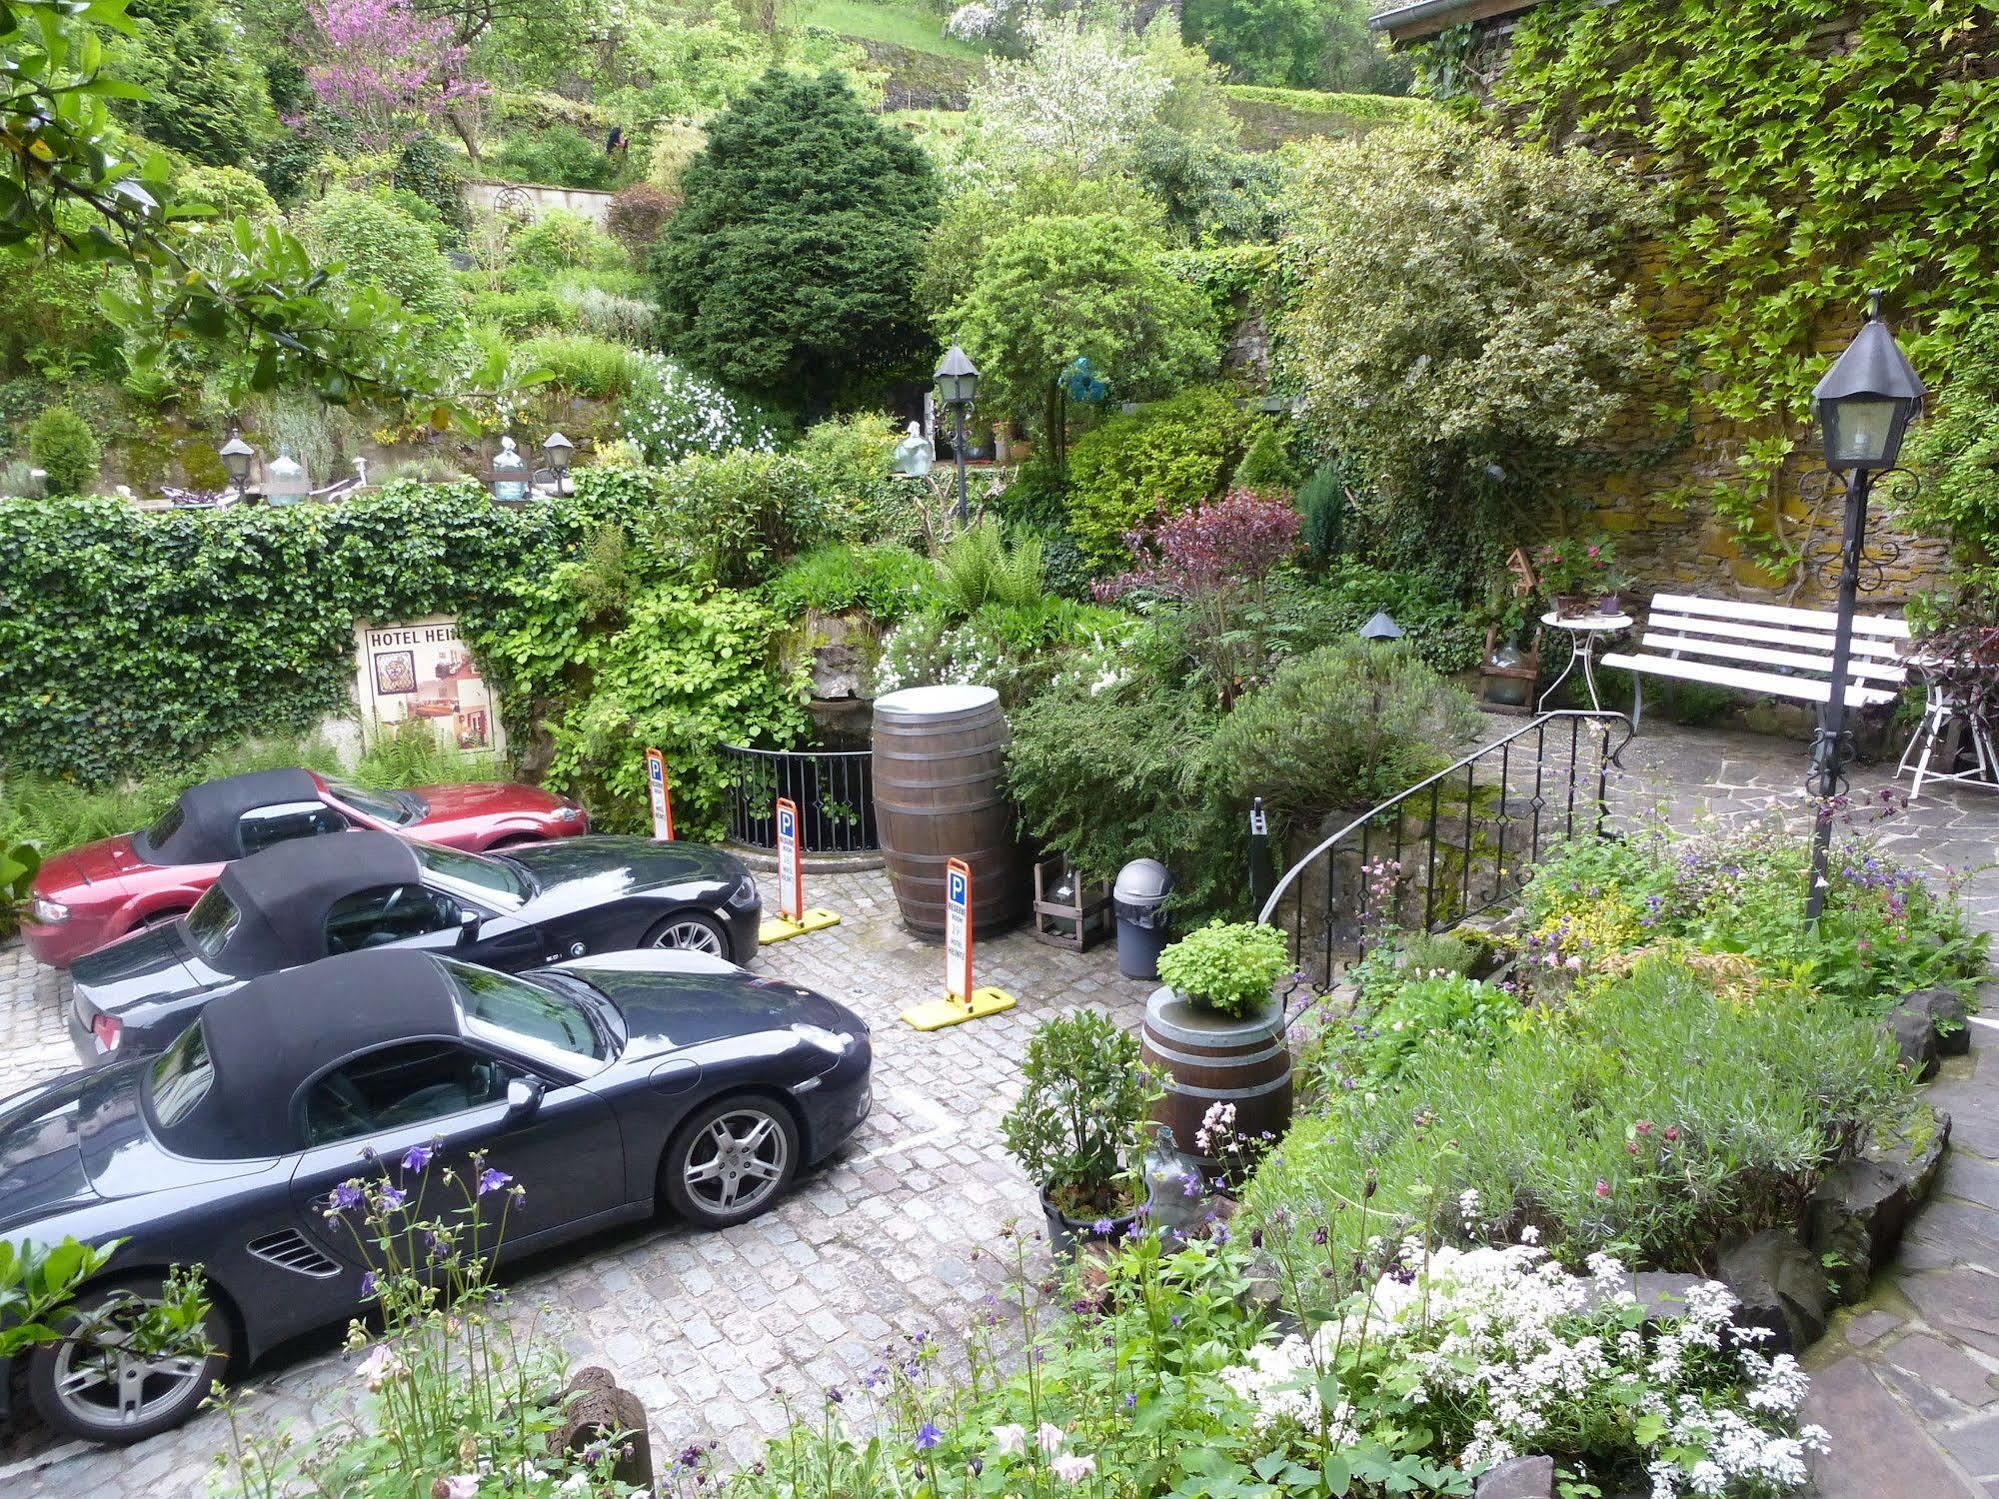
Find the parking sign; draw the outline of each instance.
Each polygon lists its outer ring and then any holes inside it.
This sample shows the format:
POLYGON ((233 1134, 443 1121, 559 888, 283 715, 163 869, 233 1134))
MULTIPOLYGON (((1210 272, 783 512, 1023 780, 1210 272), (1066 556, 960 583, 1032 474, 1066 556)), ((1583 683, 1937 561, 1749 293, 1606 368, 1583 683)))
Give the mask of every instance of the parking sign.
POLYGON ((649 748, 646 752, 648 786, 654 838, 661 841, 672 841, 675 837, 665 763, 663 753, 658 748, 649 748))
POLYGON ((946 923, 947 996, 968 1004, 973 991, 972 974, 972 936, 969 916, 971 869, 963 861, 953 858, 946 865, 946 923))
POLYGON ((776 821, 779 899, 779 913, 784 919, 795 922, 803 915, 802 879, 797 846, 797 808, 791 800, 779 797, 776 802, 776 821))

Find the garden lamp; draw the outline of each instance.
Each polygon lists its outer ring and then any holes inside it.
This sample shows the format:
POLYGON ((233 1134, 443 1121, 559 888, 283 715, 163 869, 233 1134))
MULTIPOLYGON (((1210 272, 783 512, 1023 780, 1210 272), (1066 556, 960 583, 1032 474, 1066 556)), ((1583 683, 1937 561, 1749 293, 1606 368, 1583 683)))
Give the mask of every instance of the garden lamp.
POLYGON ((557 496, 565 493, 565 482, 572 464, 574 444, 557 430, 545 439, 542 445, 550 469, 554 475, 557 496))
POLYGON ((243 498, 255 454, 254 449, 242 439, 239 427, 232 425, 229 437, 217 450, 235 487, 239 501, 243 498))
POLYGON ((1386 610, 1378 610, 1358 630, 1359 637, 1374 643, 1402 638, 1405 632, 1386 610))
POLYGON ((1909 423, 1920 415, 1927 390, 1880 315, 1882 291, 1871 291, 1868 316, 1857 336, 1813 391, 1827 466, 1833 473, 1849 472, 1829 693, 1815 742, 1808 788, 1817 801, 1807 922, 1817 923, 1827 890, 1834 799, 1839 793, 1848 752, 1844 740, 1844 722, 1859 571, 1873 473, 1894 468, 1909 423))
POLYGON ((941 399, 954 412, 954 446, 956 469, 956 514, 959 525, 964 527, 969 521, 966 484, 965 413, 975 398, 979 375, 978 370, 959 345, 953 343, 935 373, 935 383, 941 399))

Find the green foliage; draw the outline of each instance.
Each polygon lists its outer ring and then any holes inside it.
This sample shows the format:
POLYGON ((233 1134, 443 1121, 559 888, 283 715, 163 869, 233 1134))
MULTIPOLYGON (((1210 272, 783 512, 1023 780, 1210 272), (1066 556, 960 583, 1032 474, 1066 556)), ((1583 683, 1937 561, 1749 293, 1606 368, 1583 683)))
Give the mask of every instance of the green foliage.
POLYGON ((0 249, 0 351, 9 370, 30 369, 51 380, 66 380, 87 372, 113 373, 121 370, 118 329, 108 325, 96 300, 117 273, 106 265, 50 256, 37 245, 0 249))
POLYGON ((1651 352, 1624 276, 1633 243, 1649 224, 1648 201, 1632 177, 1581 150, 1560 154, 1512 147, 1464 126, 1379 133, 1315 149, 1301 181, 1305 202, 1287 249, 1303 280, 1285 324, 1289 361, 1309 403, 1307 418, 1323 443, 1366 464, 1363 516, 1385 561, 1469 584, 1483 579, 1493 547, 1533 540, 1589 452, 1624 408, 1651 352))
POLYGON ((35 843, 0 841, 0 939, 11 936, 17 928, 21 911, 30 897, 32 882, 41 865, 42 855, 35 843))
POLYGON ((620 399, 631 392, 639 367, 631 350, 622 344, 595 337, 564 334, 549 334, 521 342, 514 354, 521 367, 546 371, 549 385, 557 391, 593 399, 610 401, 620 399))
POLYGON ((465 299, 466 314, 473 322, 494 324, 513 337, 564 329, 570 320, 570 305, 553 292, 535 290, 531 291, 479 291, 465 299))
POLYGON ((1242 456, 1256 420, 1242 411, 1225 388, 1202 385, 1129 413, 1113 413, 1075 443, 1070 455, 1070 528, 1079 546, 1100 567, 1123 565, 1130 556, 1125 536, 1156 515, 1174 515, 1222 492, 1242 456))
POLYGON ((1258 428, 1233 476, 1230 488, 1264 492, 1288 490, 1296 484, 1296 473, 1290 450, 1291 429, 1272 421, 1266 421, 1258 428))
POLYGON ((921 608, 934 592, 936 572, 929 560, 901 545, 834 542, 818 547, 796 558, 765 585, 765 596, 779 615, 793 619, 809 611, 830 614, 858 610, 877 622, 894 623, 921 608))
MULTIPOLYGON (((1447 1024, 1384 1058, 1363 1047, 1352 1059, 1361 1066, 1392 1060, 1397 1085, 1379 1090, 1333 1087, 1324 1116, 1303 1122, 1258 1173, 1245 1198, 1253 1220, 1300 1243, 1319 1225, 1331 1224, 1336 1252, 1354 1253, 1366 1231, 1335 1209, 1373 1183, 1375 1224, 1396 1220, 1453 1228, 1461 1193, 1474 1192, 1479 1222, 1507 1241, 1531 1226, 1558 1256, 1571 1262, 1612 1245, 1632 1246, 1645 1266, 1698 1271, 1715 1243, 1771 1225, 1791 1226, 1821 1174, 1856 1143, 1902 1124, 1912 1107, 1912 1085, 1885 1034, 1833 1001, 1779 991, 1746 1002, 1716 996, 1690 967, 1656 958, 1564 1012, 1495 1024, 1509 999, 1460 991, 1453 997, 1418 984, 1412 1004, 1447 1024), (1422 1121, 1447 1121, 1456 1149, 1442 1152, 1422 1121)), ((1357 1078, 1336 1060, 1328 1069, 1342 1080, 1357 1078)))
POLYGON ((920 534, 921 515, 908 483, 892 475, 893 454, 903 435, 893 418, 882 412, 852 412, 817 422, 808 427, 790 451, 806 468, 815 493, 840 497, 851 515, 845 525, 867 539, 914 543, 920 534))
POLYGON ((1999 312, 1992 312, 1975 324, 1952 355, 1953 377, 1945 403, 1912 428, 1906 456, 1922 469, 1923 483, 1906 506, 1906 521, 1920 534, 1949 537, 1957 570, 1952 582, 1958 604, 1990 612, 1999 601, 1999 312))
POLYGON ((1034 605, 1044 599, 1041 538, 1032 534, 1016 535, 1009 546, 997 523, 983 518, 944 545, 936 559, 936 592, 938 604, 947 618, 960 619, 989 606, 1012 608, 1034 605))
MULTIPOLYGON (((1824 0, 1750 0, 1720 10, 1695 0, 1609 7, 1559 0, 1522 17, 1495 103, 1529 137, 1558 143, 1583 135, 1669 166, 1656 185, 1673 227, 1665 239, 1668 279, 1684 288, 1694 320, 1682 348, 1701 410, 1749 427, 1779 461, 1804 435, 1810 390, 1826 365, 1821 339, 1853 323, 1870 287, 1889 288, 1892 315, 1908 319, 1912 358, 1929 375, 1952 371, 1978 320, 1999 311, 1999 249, 1982 204, 1962 190, 1999 148, 1999 81, 1976 61, 1989 50, 1989 10, 1978 0, 1890 0, 1848 12, 1824 0)), ((1769 537, 1768 468, 1759 465, 1745 481, 1719 484, 1714 496, 1784 555, 1783 537, 1769 537)))
POLYGON ((1297 491, 1296 503, 1303 517, 1302 538, 1309 558, 1315 562, 1327 562, 1342 554, 1347 516, 1355 500, 1348 483, 1345 466, 1334 461, 1318 467, 1297 491))
POLYGON ((1198 1005, 1235 1017, 1248 1016, 1270 1005, 1274 983, 1289 966, 1288 940, 1279 929, 1256 922, 1224 923, 1216 919, 1168 946, 1161 954, 1158 967, 1161 981, 1198 1005))
POLYGON ((919 148, 869 114, 839 74, 808 78, 773 71, 708 126, 708 143, 682 175, 683 202, 651 253, 668 349, 694 369, 776 405, 795 410, 822 410, 843 394, 920 366, 929 352, 913 292, 923 235, 936 218, 934 176, 919 148))
POLYGON ((1374 806, 1445 766, 1475 736, 1482 722, 1468 693, 1440 677, 1402 643, 1374 644, 1349 638, 1295 658, 1279 668, 1269 685, 1243 698, 1221 726, 1210 751, 1227 770, 1241 804, 1261 795, 1270 814, 1307 831, 1328 811, 1374 806))
POLYGON ((648 182, 638 182, 620 189, 610 203, 606 218, 606 231, 634 257, 641 258, 663 232, 666 224, 679 204, 678 192, 669 192, 648 182))
POLYGON ((449 232, 452 244, 461 244, 472 223, 464 200, 462 186, 465 174, 462 158, 431 133, 415 133, 406 138, 398 151, 391 179, 393 187, 426 203, 449 232))
POLYGON ((1067 676, 1095 680, 1110 670, 1131 623, 1117 611, 1039 595, 1029 602, 989 604, 959 619, 937 606, 906 619, 888 638, 876 671, 877 693, 918 685, 968 683, 992 687, 1008 709, 1030 700, 1052 682, 1067 676))
POLYGON ((1398 94, 1408 86, 1409 70, 1368 27, 1369 0, 1333 0, 1329 5, 1305 0, 1189 0, 1185 15, 1186 31, 1245 84, 1327 88, 1363 94, 1398 94))
POLYGON ((510 251, 519 265, 547 274, 572 269, 609 271, 627 268, 630 260, 624 249, 583 215, 565 210, 548 210, 517 231, 511 238, 510 251))
POLYGON ((252 157, 260 136, 275 126, 255 60, 244 51, 224 11, 201 0, 139 0, 128 10, 134 23, 130 36, 113 36, 107 57, 114 75, 145 90, 147 97, 121 100, 116 113, 140 135, 201 165, 237 167, 252 157))
POLYGON ((614 186, 619 172, 618 162, 605 150, 602 138, 587 136, 574 126, 554 120, 506 135, 492 161, 492 171, 505 180, 566 188, 605 189, 614 186))
MULTIPOLYGON (((427 723, 407 722, 374 738, 345 779, 367 788, 394 789, 506 780, 506 768, 497 756, 468 754, 442 741, 427 723)), ((319 745, 309 745, 306 753, 324 753, 319 745)))
POLYGON ((400 620, 441 612, 475 617, 502 583, 586 502, 580 499, 518 513, 496 509, 476 485, 434 489, 392 483, 363 492, 337 507, 238 508, 216 513, 171 512, 138 520, 123 502, 101 499, 54 502, 0 500, 0 744, 6 765, 96 786, 129 774, 135 766, 184 763, 209 747, 259 733, 301 733, 349 702, 355 619, 400 620), (384 548, 385 537, 421 538, 421 544, 384 548))
POLYGON ((1099 1010, 1077 1009, 1042 1021, 1029 1036, 1021 1068, 1023 1093, 1001 1123, 1007 1151, 1062 1210, 1078 1219, 1129 1211, 1130 1189, 1120 1187, 1119 1178, 1137 1165, 1145 1114, 1158 1088, 1141 1058, 1139 1039, 1099 1010))
POLYGON ((92 1246, 67 1236, 54 1244, 0 1239, 0 1358, 12 1360, 36 1347, 73 1338, 79 1345, 79 1358, 121 1349, 140 1358, 170 1354, 201 1355, 207 1350, 201 1327, 208 1311, 197 1274, 176 1271, 167 1277, 164 1297, 157 1303, 140 1303, 136 1297, 122 1298, 114 1314, 88 1326, 67 1316, 78 1293, 113 1261, 123 1239, 92 1246))
POLYGON ((190 200, 204 204, 215 211, 215 220, 193 220, 185 227, 195 233, 204 234, 239 217, 247 218, 256 224, 270 223, 279 217, 279 209, 261 179, 233 164, 188 167, 180 176, 179 185, 190 200))
POLYGON ((736 448, 712 457, 696 455, 680 461, 660 476, 668 511, 659 520, 660 536, 692 561, 694 572, 725 586, 747 586, 763 580, 792 556, 832 538, 834 513, 825 496, 815 490, 805 465, 792 455, 736 448))
POLYGON ((1365 125, 1419 124, 1433 121, 1439 117, 1438 107, 1428 99, 1381 93, 1334 92, 1248 85, 1227 85, 1222 92, 1230 99, 1272 105, 1304 115, 1340 116, 1365 125))
POLYGON ((1125 215, 1102 213, 1050 214, 1010 222, 987 238, 961 298, 936 315, 938 334, 961 343, 981 371, 980 405, 986 412, 1031 419, 1045 435, 1060 422, 1060 394, 1054 376, 1081 357, 1103 372, 1120 400, 1163 395, 1215 369, 1220 335, 1214 313, 1196 289, 1174 275, 1158 243, 1125 215))
POLYGON ((43 410, 28 427, 28 449, 32 461, 45 472, 45 486, 52 496, 71 496, 91 492, 98 482, 103 449, 86 421, 69 406, 56 405, 43 410))
POLYGON ((450 267, 431 232, 411 213, 386 197, 340 189, 300 211, 293 220, 301 241, 315 254, 339 265, 339 278, 351 285, 373 287, 395 298, 419 329, 419 336, 432 348, 449 347, 461 330, 459 304, 450 267))

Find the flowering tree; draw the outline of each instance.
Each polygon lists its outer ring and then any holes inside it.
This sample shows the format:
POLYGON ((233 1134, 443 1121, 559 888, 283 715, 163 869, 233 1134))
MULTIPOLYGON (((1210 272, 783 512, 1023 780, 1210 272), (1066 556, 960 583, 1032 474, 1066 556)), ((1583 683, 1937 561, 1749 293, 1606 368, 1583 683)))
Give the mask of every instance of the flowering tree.
POLYGON ((436 122, 454 103, 482 94, 485 84, 464 74, 466 48, 454 41, 454 26, 446 17, 419 15, 408 0, 309 0, 310 14, 328 43, 328 57, 308 70, 308 83, 322 107, 352 123, 363 143, 378 149, 394 142, 407 129, 436 122))
POLYGON ((1301 550, 1301 518, 1288 502, 1239 490, 1129 534, 1127 540, 1139 565, 1133 570, 1095 586, 1099 600, 1106 603, 1136 593, 1155 595, 1179 605, 1188 634, 1190 651, 1216 683, 1224 706, 1262 674, 1266 654, 1258 632, 1245 628, 1266 599, 1268 579, 1301 550))
POLYGON ((1148 35, 1122 28, 1035 17, 1023 26, 1028 55, 1022 60, 994 60, 970 99, 973 133, 970 155, 976 165, 1002 178, 1031 166, 1061 161, 1071 172, 1088 173, 1124 151, 1157 114, 1176 83, 1148 35))

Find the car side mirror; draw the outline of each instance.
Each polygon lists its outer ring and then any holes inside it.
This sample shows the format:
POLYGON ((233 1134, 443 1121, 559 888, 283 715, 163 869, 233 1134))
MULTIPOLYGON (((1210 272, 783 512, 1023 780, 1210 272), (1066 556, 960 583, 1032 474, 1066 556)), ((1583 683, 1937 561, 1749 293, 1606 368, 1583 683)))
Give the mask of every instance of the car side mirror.
POLYGON ((482 921, 481 913, 468 908, 462 908, 458 914, 458 940, 461 945, 468 944, 476 940, 482 921))
POLYGON ((507 1114, 509 1118, 525 1118, 530 1116, 538 1109, 544 1094, 543 1085, 537 1080, 524 1077, 516 1077, 509 1080, 506 1091, 507 1114))

